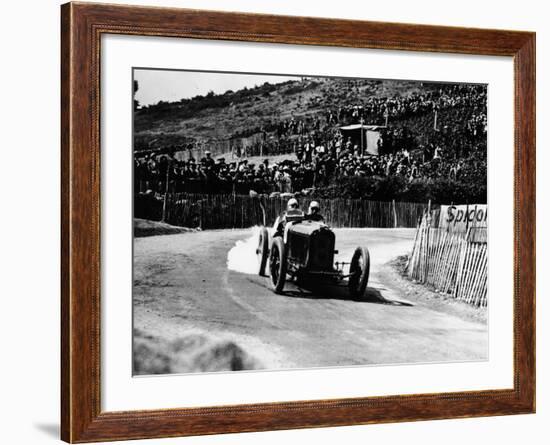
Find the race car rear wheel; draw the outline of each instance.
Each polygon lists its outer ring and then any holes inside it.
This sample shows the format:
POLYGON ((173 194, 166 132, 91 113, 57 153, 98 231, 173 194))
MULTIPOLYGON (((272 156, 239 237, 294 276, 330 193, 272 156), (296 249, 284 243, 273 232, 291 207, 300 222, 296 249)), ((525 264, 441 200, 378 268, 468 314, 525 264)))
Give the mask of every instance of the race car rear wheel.
POLYGON ((284 243, 281 237, 274 237, 271 245, 270 254, 270 274, 272 286, 275 293, 282 293, 286 279, 287 265, 284 243))
POLYGON ((260 230, 258 247, 256 251, 258 257, 259 263, 259 273, 260 277, 265 275, 265 270, 269 253, 269 236, 267 228, 263 227, 260 230))
POLYGON ((356 298, 362 297, 367 286, 370 270, 370 255, 368 249, 361 247, 357 247, 353 255, 350 265, 350 275, 348 283, 349 292, 351 297, 356 298))

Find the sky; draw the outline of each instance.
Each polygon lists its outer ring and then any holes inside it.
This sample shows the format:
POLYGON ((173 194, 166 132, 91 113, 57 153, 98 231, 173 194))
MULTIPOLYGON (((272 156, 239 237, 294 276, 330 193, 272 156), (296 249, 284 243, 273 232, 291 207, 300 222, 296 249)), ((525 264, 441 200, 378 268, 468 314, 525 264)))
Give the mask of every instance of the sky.
POLYGON ((134 78, 138 83, 138 90, 136 94, 136 99, 142 105, 156 104, 160 101, 172 102, 193 97, 199 95, 206 95, 210 90, 217 94, 223 93, 228 90, 236 91, 245 87, 250 88, 267 82, 272 83, 278 83, 290 80, 299 80, 299 77, 250 74, 242 74, 207 72, 188 71, 141 69, 134 69, 134 78))

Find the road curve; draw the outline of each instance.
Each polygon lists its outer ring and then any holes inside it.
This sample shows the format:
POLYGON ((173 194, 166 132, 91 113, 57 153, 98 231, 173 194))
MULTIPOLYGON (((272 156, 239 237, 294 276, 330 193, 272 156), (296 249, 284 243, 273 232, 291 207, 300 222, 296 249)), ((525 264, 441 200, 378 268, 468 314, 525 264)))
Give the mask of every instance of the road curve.
POLYGON ((150 335, 169 340, 196 329, 216 337, 232 339, 256 358, 268 369, 299 368, 337 366, 486 360, 488 356, 488 337, 486 325, 435 310, 424 304, 415 305, 405 300, 397 282, 384 282, 384 275, 379 273, 380 266, 411 249, 414 234, 413 229, 336 229, 336 241, 339 261, 349 261, 356 245, 368 245, 371 257, 371 274, 366 297, 359 302, 349 299, 345 288, 326 289, 320 295, 288 284, 283 295, 276 295, 270 290, 268 278, 228 269, 227 254, 239 242, 244 249, 243 241, 250 240, 253 230, 225 230, 136 238, 134 248, 134 327, 150 335))

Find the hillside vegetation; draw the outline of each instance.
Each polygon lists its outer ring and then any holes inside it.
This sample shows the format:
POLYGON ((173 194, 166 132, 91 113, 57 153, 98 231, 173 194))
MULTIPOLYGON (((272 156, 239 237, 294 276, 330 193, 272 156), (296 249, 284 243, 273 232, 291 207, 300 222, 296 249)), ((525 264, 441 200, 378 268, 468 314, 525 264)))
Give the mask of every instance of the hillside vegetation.
MULTIPOLYGON (((328 109, 358 105, 364 97, 382 97, 405 96, 414 93, 425 93, 431 90, 438 90, 441 85, 406 81, 363 80, 349 79, 305 79, 275 84, 265 83, 254 88, 245 88, 238 91, 228 91, 222 94, 211 93, 175 102, 163 102, 138 109, 135 113, 134 131, 136 148, 155 147, 170 145, 180 145, 201 140, 222 140, 237 136, 247 136, 261 129, 268 129, 279 121, 292 117, 311 117, 328 109)), ((366 122, 366 124, 385 124, 381 122, 366 122)))

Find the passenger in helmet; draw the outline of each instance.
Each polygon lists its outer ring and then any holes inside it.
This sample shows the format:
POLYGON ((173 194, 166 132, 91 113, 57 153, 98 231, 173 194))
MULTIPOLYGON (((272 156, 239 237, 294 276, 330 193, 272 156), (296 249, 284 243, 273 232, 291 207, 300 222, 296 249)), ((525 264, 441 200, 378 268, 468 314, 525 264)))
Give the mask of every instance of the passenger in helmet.
POLYGON ((323 217, 320 213, 320 206, 318 202, 316 201, 312 201, 309 206, 308 211, 308 212, 305 217, 306 220, 317 221, 324 222, 324 218, 323 217))

